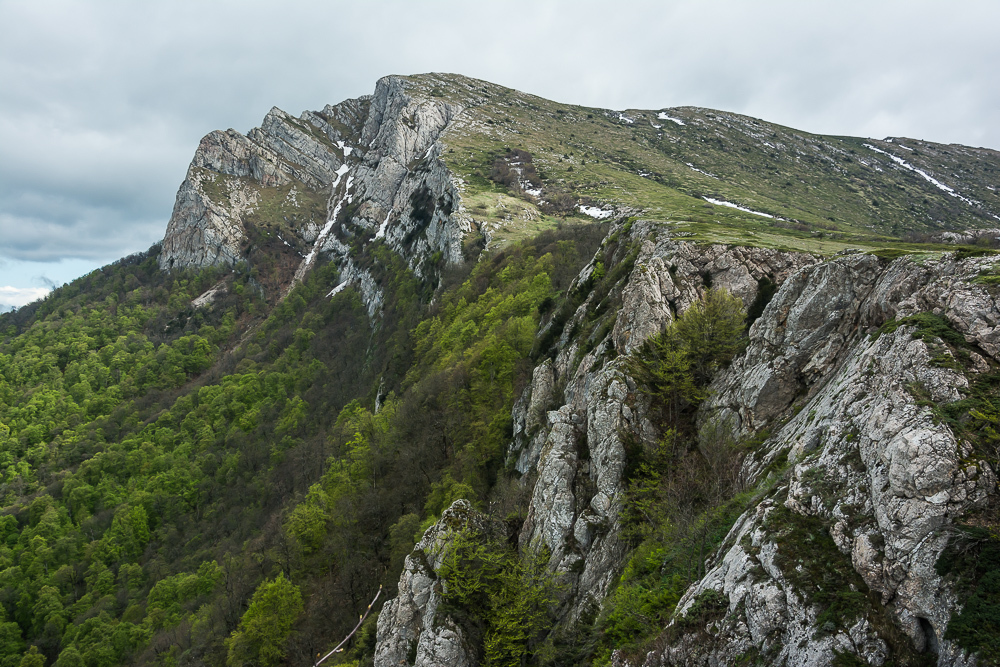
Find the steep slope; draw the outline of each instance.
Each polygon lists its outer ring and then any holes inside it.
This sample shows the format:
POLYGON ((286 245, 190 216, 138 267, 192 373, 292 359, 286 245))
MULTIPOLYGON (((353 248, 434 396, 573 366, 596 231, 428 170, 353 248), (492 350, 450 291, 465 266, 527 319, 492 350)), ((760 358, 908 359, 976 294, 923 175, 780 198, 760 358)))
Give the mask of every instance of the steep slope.
POLYGON ((996 425, 1000 420, 996 237, 1000 153, 928 142, 817 136, 724 112, 690 108, 614 111, 564 105, 453 74, 381 78, 372 95, 293 117, 275 108, 246 136, 231 130, 206 135, 182 184, 163 244, 83 278, 35 306, 0 317, 0 636, 0 663, 38 654, 60 667, 82 664, 308 664, 348 635, 381 586, 387 591, 332 664, 416 665, 715 664, 991 664, 1000 652, 989 630, 997 612, 996 425), (714 302, 730 315, 724 326, 708 314, 714 302))
MULTIPOLYGON (((755 443, 743 454, 737 502, 746 512, 732 515, 706 568, 680 598, 658 649, 646 656, 616 656, 615 664, 673 665, 748 664, 827 665, 850 659, 862 664, 972 664, 967 649, 983 647, 962 630, 970 620, 961 614, 981 574, 967 560, 955 566, 955 553, 992 548, 963 536, 961 526, 993 527, 996 491, 995 394, 1000 312, 988 280, 995 263, 993 257, 885 260, 861 253, 820 261, 807 255, 741 247, 698 246, 673 239, 672 227, 639 221, 616 228, 571 289, 586 294, 563 326, 554 315, 538 339, 553 341, 552 356, 535 367, 531 382, 514 408, 514 438, 508 457, 531 496, 518 538, 523 552, 542 551, 561 591, 554 622, 593 634, 594 609, 604 603, 603 628, 626 601, 609 599, 629 558, 628 510, 636 502, 634 458, 664 435, 648 396, 632 377, 628 360, 641 352, 637 343, 692 306, 709 285, 726 288, 751 307, 768 279, 779 287, 751 329, 748 348, 714 380, 710 399, 698 410, 700 452, 710 451, 712 439, 755 443), (602 282, 591 279, 598 261, 628 268, 602 282)), ((475 663, 477 652, 467 649, 448 662, 418 658, 414 665, 475 663)), ((379 647, 400 632, 391 620, 379 625, 379 647)), ((424 572, 424 589, 437 579, 447 592, 450 579, 424 572)))

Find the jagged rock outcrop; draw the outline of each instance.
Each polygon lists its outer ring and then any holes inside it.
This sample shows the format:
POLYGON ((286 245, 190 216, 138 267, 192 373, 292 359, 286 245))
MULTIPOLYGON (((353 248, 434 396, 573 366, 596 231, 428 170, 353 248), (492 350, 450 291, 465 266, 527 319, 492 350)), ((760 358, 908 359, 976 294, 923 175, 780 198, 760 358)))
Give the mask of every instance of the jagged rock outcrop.
MULTIPOLYGON (((669 226, 639 220, 611 231, 622 235, 622 246, 636 250, 634 269, 618 288, 623 303, 611 332, 590 351, 583 354, 584 342, 569 335, 593 306, 588 296, 568 323, 556 358, 537 366, 531 383, 513 410, 515 435, 510 454, 517 470, 535 485, 520 540, 523 548, 546 548, 551 552, 550 566, 570 592, 566 597, 566 618, 573 620, 607 595, 619 572, 626 552, 621 540, 619 515, 625 490, 626 439, 655 441, 659 435, 646 416, 647 406, 624 367, 624 357, 615 357, 610 351, 629 352, 697 300, 709 284, 729 289, 749 306, 757 296, 759 280, 785 281, 797 269, 817 262, 811 256, 765 249, 715 245, 706 247, 672 239, 669 226)), ((594 263, 583 270, 576 284, 585 283, 594 269, 594 263)))
POLYGON ((736 524, 705 577, 689 590, 678 607, 678 619, 707 591, 719 592, 727 602, 723 613, 704 627, 677 633, 664 651, 649 655, 646 665, 723 665, 757 650, 770 664, 829 665, 837 652, 854 654, 870 665, 889 659, 906 662, 919 653, 937 654, 937 665, 972 665, 970 658, 943 634, 959 602, 952 584, 937 573, 934 565, 953 535, 950 528, 971 510, 981 507, 996 490, 995 473, 915 395, 941 404, 959 400, 969 390, 970 374, 989 369, 983 356, 972 350, 973 369, 963 372, 941 359, 951 354, 942 343, 912 337, 913 325, 872 336, 884 321, 928 311, 940 315, 995 360, 998 307, 987 287, 971 282, 989 262, 949 258, 919 263, 905 257, 890 264, 870 256, 854 255, 804 269, 783 286, 752 329, 749 350, 715 381, 717 394, 708 408, 744 432, 767 426, 778 429, 744 465, 748 483, 759 483, 771 464, 786 457, 793 464, 784 480, 736 524), (809 597, 811 587, 798 576, 811 558, 825 560, 859 591, 870 590, 864 607, 843 626, 818 623, 819 606, 809 597), (785 534, 787 524, 811 518, 832 540, 827 551, 802 557, 802 547, 785 534))
POLYGON ((463 111, 462 106, 413 94, 402 77, 387 77, 380 80, 372 97, 371 110, 362 130, 360 140, 364 150, 362 163, 356 168, 356 193, 361 203, 355 216, 356 223, 374 232, 392 247, 423 255, 440 250, 451 263, 461 261, 461 244, 463 233, 470 230, 451 227, 451 212, 458 206, 459 196, 451 173, 440 159, 442 145, 438 140, 451 121, 463 111))
MULTIPOLYGON (((523 550, 547 550, 550 570, 561 582, 560 623, 571 624, 609 595, 627 556, 620 523, 629 448, 660 437, 648 416, 648 402, 628 375, 627 356, 701 297, 708 286, 726 288, 747 306, 762 306, 772 287, 778 291, 753 325, 747 349, 715 380, 698 422, 720 425, 740 438, 769 436, 743 463, 747 486, 770 485, 757 504, 738 522, 704 578, 688 590, 659 652, 648 655, 647 664, 723 664, 753 653, 780 664, 827 665, 839 651, 854 654, 873 664, 911 652, 934 651, 941 665, 966 665, 967 657, 943 635, 958 596, 933 567, 949 539, 949 527, 995 492, 994 472, 913 396, 916 386, 935 402, 957 401, 969 387, 969 374, 1000 360, 1000 308, 989 289, 971 281, 990 264, 978 259, 887 260, 858 252, 829 259, 774 249, 686 243, 665 223, 637 220, 615 226, 606 243, 618 245, 614 263, 633 267, 600 293, 591 287, 611 266, 590 262, 569 290, 579 302, 514 408, 510 460, 531 495, 518 543, 523 550), (812 521, 831 537, 832 551, 824 556, 871 604, 847 626, 826 627, 798 571, 789 569, 789 531, 796 521, 812 521), (902 327, 875 338, 870 335, 887 320, 923 312, 939 314, 974 347, 968 372, 940 366, 941 350, 902 327), (710 592, 726 613, 694 629, 682 619, 710 592), (785 478, 765 481, 788 460, 785 478), (619 306, 611 315, 597 313, 611 301, 619 306)), ((462 202, 463 184, 442 161, 449 133, 467 125, 475 96, 440 98, 405 77, 385 77, 372 95, 294 117, 274 108, 246 137, 233 131, 211 133, 201 143, 179 193, 160 258, 162 267, 220 265, 246 259, 258 211, 281 209, 280 240, 302 258, 284 292, 304 277, 322 252, 339 265, 340 277, 330 294, 354 284, 373 319, 387 297, 362 253, 367 244, 384 243, 420 277, 432 278, 440 264, 463 262, 463 240, 475 227, 462 202)), ((474 655, 456 624, 438 617, 437 558, 446 540, 443 518, 408 559, 398 596, 380 615, 377 664, 472 665, 474 655)))
MULTIPOLYGON (((233 130, 212 132, 202 139, 178 193, 159 260, 162 268, 219 265, 242 260, 247 234, 245 218, 259 208, 266 199, 274 196, 273 190, 287 186, 297 187, 301 192, 318 192, 324 197, 344 160, 343 149, 338 149, 336 142, 342 139, 341 133, 327 119, 341 123, 354 117, 366 106, 363 99, 328 108, 323 115, 306 111, 298 120, 275 107, 268 113, 260 128, 255 128, 245 136, 233 130)), ((296 208, 296 192, 283 193, 290 208, 296 208)))
MULTIPOLYGON (((425 95, 409 78, 391 76, 378 80, 374 94, 293 117, 275 107, 260 126, 245 136, 233 130, 209 133, 201 142, 177 197, 160 256, 161 268, 228 264, 245 259, 252 234, 253 216, 262 209, 279 207, 280 218, 288 224, 282 242, 302 256, 299 268, 284 292, 303 278, 321 251, 345 267, 340 283, 374 283, 373 276, 350 259, 354 242, 382 241, 401 256, 419 276, 427 272, 426 262, 437 252, 445 263, 463 262, 462 241, 472 229, 471 217, 460 214, 458 182, 440 158, 443 148, 440 137, 464 107, 425 95)), ((381 294, 368 288, 361 294, 372 315, 381 308, 381 294)))
POLYGON ((769 280, 777 284, 783 283, 793 272, 816 261, 813 257, 800 253, 777 252, 771 249, 720 245, 702 246, 675 240, 651 223, 639 223, 632 236, 640 240, 644 232, 647 236, 641 243, 635 267, 622 293, 622 306, 613 331, 614 349, 624 353, 630 352, 673 319, 673 314, 682 312, 701 296, 706 286, 722 288, 737 296, 749 307, 756 299, 761 281, 769 280))
POLYGON ((460 626, 438 610, 442 597, 442 583, 437 575, 456 531, 468 529, 481 531, 483 518, 473 509, 468 501, 458 500, 444 512, 438 522, 428 529, 405 561, 404 570, 400 578, 397 597, 387 602, 379 614, 374 662, 375 667, 440 667, 468 667, 475 664, 475 649, 469 646, 460 626))
MULTIPOLYGON (((723 425, 739 437, 772 433, 744 462, 745 485, 762 489, 759 500, 736 524, 701 578, 684 596, 658 650, 645 658, 645 665, 718 665, 754 656, 768 664, 829 665, 842 652, 873 664, 911 659, 922 652, 935 653, 939 666, 975 663, 943 634, 959 600, 951 582, 937 573, 935 563, 951 537, 950 527, 996 492, 994 471, 913 395, 922 391, 935 404, 958 400, 969 387, 971 373, 986 371, 1000 348, 1000 307, 990 289, 972 281, 992 264, 988 259, 887 260, 857 252, 823 261, 808 255, 756 248, 698 246, 671 237, 670 226, 638 221, 612 230, 634 254, 634 269, 614 288, 623 306, 602 340, 583 340, 579 334, 595 294, 588 295, 566 323, 554 355, 538 364, 513 413, 515 434, 508 456, 532 494, 520 537, 521 549, 547 549, 550 571, 562 582, 561 623, 570 625, 609 595, 626 557, 619 521, 629 445, 660 436, 647 417, 648 404, 628 375, 624 356, 694 302, 709 284, 725 287, 751 306, 768 280, 779 288, 751 329, 747 348, 716 380, 698 419, 723 425), (912 335, 912 325, 873 335, 884 322, 924 312, 941 315, 972 345, 969 371, 941 361, 947 347, 912 335), (838 580, 859 607, 833 620, 811 596, 810 563, 838 580), (694 624, 685 620, 710 594, 718 612, 694 624)), ((590 284, 594 261, 577 277, 576 286, 590 284)))

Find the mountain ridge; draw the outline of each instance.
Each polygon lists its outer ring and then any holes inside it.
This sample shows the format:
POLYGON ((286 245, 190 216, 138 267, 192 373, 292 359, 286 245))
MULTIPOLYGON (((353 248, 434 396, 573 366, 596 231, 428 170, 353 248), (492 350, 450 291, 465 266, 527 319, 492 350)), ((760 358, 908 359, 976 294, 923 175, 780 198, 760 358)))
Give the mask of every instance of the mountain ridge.
POLYGON ((456 74, 380 78, 374 93, 296 117, 274 108, 254 131, 213 131, 202 140, 180 189, 163 244, 63 286, 43 302, 0 317, 0 497, 0 663, 40 654, 55 664, 306 664, 337 645, 381 587, 388 589, 334 664, 429 665, 993 664, 1000 647, 977 631, 1000 606, 984 567, 997 551, 995 422, 1000 418, 1000 306, 996 184, 1000 152, 958 146, 812 135, 726 112, 693 108, 611 111, 557 103, 456 74))
MULTIPOLYGON (((755 242, 732 222, 762 222, 761 217, 800 227, 814 236, 872 243, 886 240, 870 231, 939 230, 954 226, 956 216, 966 228, 986 227, 1000 221, 1000 197, 979 181, 1000 171, 1000 152, 911 141, 916 149, 883 140, 816 136, 732 113, 682 106, 657 112, 630 110, 621 112, 563 105, 455 74, 381 78, 374 95, 341 103, 352 110, 350 118, 336 105, 295 118, 272 110, 261 129, 249 132, 261 146, 272 131, 286 148, 298 143, 302 151, 285 151, 278 167, 260 167, 260 157, 245 155, 221 165, 208 156, 218 153, 217 132, 207 136, 191 164, 227 175, 252 176, 264 188, 296 178, 298 160, 304 164, 320 154, 326 180, 321 186, 310 173, 302 189, 341 185, 333 173, 370 152, 380 171, 365 167, 356 177, 359 202, 349 217, 339 222, 330 243, 343 244, 353 226, 388 242, 396 252, 411 252, 402 241, 428 238, 417 229, 424 219, 411 220, 412 198, 421 186, 444 206, 432 206, 428 212, 449 211, 430 226, 434 236, 423 256, 441 249, 448 264, 461 262, 460 245, 478 234, 489 240, 518 237, 517 227, 544 228, 546 199, 561 198, 563 211, 600 210, 602 206, 663 215, 693 229, 707 240, 727 240, 704 224, 733 225, 746 241, 755 242), (485 176, 506 145, 537 149, 530 122, 511 127, 513 109, 555 120, 545 125, 551 143, 564 142, 567 150, 535 154, 534 162, 553 171, 552 178, 516 193, 517 197, 489 201, 496 188, 485 176), (614 131, 624 144, 637 144, 641 161, 581 141, 571 129, 582 124, 614 131), (977 178, 960 193, 939 179, 946 163, 977 178), (797 170, 789 163, 817 162, 831 177, 789 180, 797 170), (736 171, 725 166, 733 149, 755 161, 736 171), (909 211, 896 201, 895 191, 920 192, 919 206, 910 195, 909 211), (753 216, 734 221, 712 207, 719 205, 753 216), (386 113, 407 116, 379 136, 386 113), (591 173, 585 157, 570 157, 571 147, 592 151, 591 173), (885 173, 889 182, 872 191, 872 176, 885 173), (828 215, 853 198, 846 216, 828 215), (641 190, 627 194, 628 184, 642 178, 641 190), (836 189, 819 197, 809 193, 825 186, 836 189), (766 171, 785 174, 777 185, 766 171), (858 188, 859 172, 864 172, 866 192, 858 188), (447 208, 460 199, 456 216, 447 208), (485 161, 471 161, 484 150, 485 161), (971 164, 956 166, 971 155, 971 164), (812 198, 803 210, 802 197, 812 198), (860 212, 869 222, 854 219, 860 212), (431 170, 421 179, 419 169, 431 170)), ((257 203, 231 195, 229 215, 216 211, 208 216, 207 238, 220 238, 220 261, 236 261, 247 236, 239 219, 257 203)), ((178 207, 197 199, 197 211, 214 211, 226 193, 204 192, 188 179, 178 195, 178 207)), ((174 246, 181 244, 186 209, 176 207, 166 234, 164 262, 176 261, 174 246)), ((307 245, 321 222, 313 211, 304 229, 286 233, 307 245)), ((184 261, 199 266, 217 259, 192 258, 184 261)), ((819 242, 819 251, 828 253, 835 244, 819 242)), ((756 239, 756 243, 775 243, 772 235, 756 239)), ((790 234, 778 233, 784 242, 796 242, 790 234)), ((299 207, 290 202, 289 211, 296 217, 299 207)))

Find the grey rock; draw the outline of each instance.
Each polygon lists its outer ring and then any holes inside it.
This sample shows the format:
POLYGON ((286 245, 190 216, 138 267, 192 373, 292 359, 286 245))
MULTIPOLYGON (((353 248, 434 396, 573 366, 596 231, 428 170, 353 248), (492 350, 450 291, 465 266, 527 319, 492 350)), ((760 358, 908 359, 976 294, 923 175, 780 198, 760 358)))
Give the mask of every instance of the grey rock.
MULTIPOLYGON (((178 194, 160 255, 161 268, 231 264, 243 260, 248 238, 248 219, 270 195, 268 188, 294 187, 328 196, 326 225, 309 220, 293 230, 303 244, 311 247, 291 282, 283 287, 285 294, 309 272, 321 251, 342 267, 341 281, 358 282, 364 303, 373 316, 381 311, 380 291, 363 282, 367 272, 356 270, 345 250, 357 228, 367 230, 401 256, 420 277, 426 273, 426 260, 438 252, 450 265, 463 261, 462 240, 472 229, 471 217, 461 212, 460 185, 439 157, 443 151, 442 134, 464 108, 429 97, 404 77, 386 77, 377 81, 375 94, 294 117, 276 108, 268 113, 261 126, 244 135, 233 130, 212 132, 202 140, 178 194)), ((296 203, 293 196, 286 209, 293 210, 296 203)))
MULTIPOLYGON (((549 569, 559 575, 567 591, 563 614, 570 623, 608 595, 625 560, 619 517, 625 489, 626 436, 643 443, 659 438, 647 415, 648 408, 625 371, 624 359, 610 354, 632 350, 671 321, 674 312, 682 312, 704 294, 706 274, 713 285, 729 288, 749 305, 757 297, 758 281, 766 277, 781 282, 801 267, 817 262, 810 256, 771 250, 721 246, 701 247, 672 238, 670 226, 637 219, 627 231, 621 223, 610 231, 639 248, 634 268, 622 291, 623 306, 608 338, 585 355, 578 354, 583 343, 564 334, 556 360, 540 365, 514 410, 515 435, 510 455, 518 454, 517 469, 533 487, 528 516, 521 533, 521 546, 544 544, 551 552, 549 569), (547 395, 549 385, 564 386, 563 407, 549 413, 545 424, 535 434, 528 430, 528 414, 538 392, 547 395)), ((590 301, 589 296, 564 329, 568 332, 585 313, 590 301)), ((577 276, 576 284, 584 283, 594 269, 594 261, 577 276)))
POLYGON ((261 128, 256 128, 245 136, 233 130, 212 132, 202 139, 178 195, 167 229, 159 261, 162 269, 230 264, 240 260, 246 238, 245 216, 254 211, 260 202, 262 189, 297 183, 304 189, 319 190, 328 188, 343 160, 336 152, 333 138, 324 134, 307 120, 297 119, 274 107, 265 118, 261 128))
POLYGON ((441 601, 443 582, 437 577, 456 530, 467 528, 480 531, 482 519, 466 500, 458 500, 442 514, 441 519, 427 530, 411 554, 407 556, 398 586, 398 595, 386 603, 378 617, 374 663, 376 667, 469 667, 475 664, 473 648, 469 646, 461 628, 450 618, 437 612, 441 601))
POLYGON ((916 386, 937 403, 959 400, 970 383, 963 373, 934 364, 932 356, 943 352, 940 344, 911 337, 911 325, 877 336, 871 335, 887 318, 936 311, 989 353, 998 310, 986 290, 968 280, 977 274, 978 264, 944 259, 920 264, 904 258, 887 266, 865 255, 849 255, 803 270, 784 285, 751 331, 751 342, 745 354, 717 379, 711 414, 745 433, 769 424, 778 430, 743 466, 748 483, 758 482, 769 464, 786 456, 791 463, 787 483, 741 519, 704 577, 688 591, 677 610, 680 615, 702 590, 717 589, 730 599, 730 621, 714 630, 711 643, 685 635, 648 659, 647 664, 724 664, 768 635, 775 640, 772 664, 829 664, 834 650, 851 652, 871 664, 881 664, 891 650, 867 615, 848 631, 797 642, 798 627, 815 631, 815 611, 790 584, 770 555, 779 550, 764 519, 777 502, 796 513, 822 517, 847 566, 858 573, 906 635, 913 651, 934 650, 940 665, 972 665, 975 660, 943 636, 958 600, 950 582, 937 575, 934 565, 951 536, 950 526, 971 510, 982 506, 996 490, 995 473, 985 461, 969 460, 970 450, 912 396, 916 386))

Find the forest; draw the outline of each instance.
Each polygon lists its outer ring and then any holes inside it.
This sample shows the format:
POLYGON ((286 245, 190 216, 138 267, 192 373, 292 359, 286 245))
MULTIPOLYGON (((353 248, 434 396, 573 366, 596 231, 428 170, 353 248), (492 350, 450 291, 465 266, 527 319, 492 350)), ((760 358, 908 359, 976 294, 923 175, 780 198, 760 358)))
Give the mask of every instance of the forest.
MULTIPOLYGON (((57 289, 50 298, 0 318, 0 433, 3 464, 0 575, 3 665, 218 664, 302 664, 345 637, 380 585, 391 589, 415 540, 455 499, 464 498, 512 523, 527 502, 504 461, 513 404, 541 351, 536 336, 540 320, 557 312, 569 295, 570 282, 599 247, 607 226, 592 225, 550 231, 446 274, 433 293, 388 250, 375 261, 389 297, 380 321, 371 323, 354 290, 326 297, 337 270, 323 264, 282 301, 269 300, 257 267, 160 272, 156 246, 57 289), (224 294, 208 306, 193 307, 193 298, 220 284, 224 294)), ((374 614, 339 660, 371 660, 374 614)))

